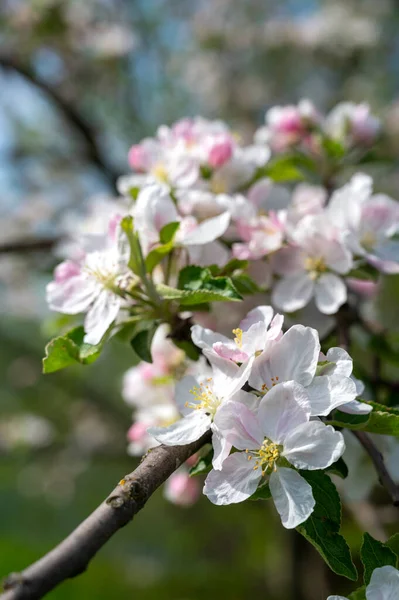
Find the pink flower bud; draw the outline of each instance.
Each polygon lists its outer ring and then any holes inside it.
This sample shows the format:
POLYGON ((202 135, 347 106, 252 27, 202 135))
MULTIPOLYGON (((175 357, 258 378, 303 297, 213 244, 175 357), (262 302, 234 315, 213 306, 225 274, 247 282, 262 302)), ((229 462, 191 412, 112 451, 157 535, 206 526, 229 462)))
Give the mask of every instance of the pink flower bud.
POLYGON ((231 158, 233 151, 233 142, 231 138, 227 136, 223 136, 222 138, 214 142, 211 146, 209 150, 208 158, 208 162, 211 167, 216 168, 220 167, 224 164, 231 158))
POLYGON ((128 161, 131 167, 135 170, 141 172, 145 172, 147 169, 147 156, 145 150, 141 144, 137 144, 132 146, 129 151, 128 156, 128 161))
POLYGON ((371 298, 375 296, 378 288, 378 284, 374 281, 362 280, 354 278, 347 278, 346 282, 350 290, 366 298, 371 298))
POLYGON ((147 434, 148 423, 139 422, 135 422, 129 429, 127 433, 127 438, 129 442, 140 442, 144 440, 147 434))
POLYGON ((380 128, 380 122, 377 118, 370 114, 370 110, 368 104, 360 104, 355 107, 350 120, 351 132, 354 139, 357 143, 368 145, 372 144, 378 135, 380 128))
POLYGON ((164 495, 169 501, 177 505, 184 506, 190 506, 196 502, 200 494, 200 486, 199 481, 189 476, 188 472, 182 471, 178 471, 171 475, 171 477, 166 481, 164 495))
POLYGON ((57 283, 62 283, 73 277, 79 275, 80 269, 79 265, 69 260, 67 260, 60 263, 55 269, 54 274, 54 278, 57 283))

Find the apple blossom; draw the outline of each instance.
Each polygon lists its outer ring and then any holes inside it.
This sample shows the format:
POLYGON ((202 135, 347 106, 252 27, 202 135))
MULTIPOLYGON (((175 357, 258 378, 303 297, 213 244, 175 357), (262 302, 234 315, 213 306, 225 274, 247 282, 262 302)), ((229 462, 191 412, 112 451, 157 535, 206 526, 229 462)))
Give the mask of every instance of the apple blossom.
POLYGON ((291 246, 281 249, 273 258, 273 267, 276 273, 284 277, 276 283, 272 295, 272 302, 281 310, 292 312, 304 307, 314 295, 317 308, 325 314, 334 314, 347 299, 346 287, 341 277, 352 268, 352 256, 350 252, 339 238, 339 232, 328 220, 325 215, 307 215, 297 223, 295 230, 290 235, 291 246))
POLYGON ((325 128, 329 135, 349 146, 353 145, 368 146, 374 142, 380 131, 381 125, 380 120, 371 114, 369 105, 365 103, 360 104, 356 104, 349 102, 342 102, 336 106, 326 118, 325 128))
MULTIPOLYGON (((399 596, 399 571, 392 566, 386 564, 386 566, 374 569, 369 583, 366 588, 365 594, 366 600, 396 600, 399 596)), ((346 597, 334 595, 327 598, 327 600, 348 600, 346 597)))
POLYGON ((256 490, 263 477, 267 476, 272 496, 285 528, 293 528, 306 520, 312 512, 315 504, 311 487, 293 468, 287 468, 287 463, 298 469, 324 469, 336 461, 343 453, 345 446, 342 434, 318 420, 310 421, 311 408, 305 388, 293 381, 281 384, 270 390, 261 401, 256 415, 244 404, 231 401, 221 406, 215 417, 215 425, 228 442, 239 451, 228 456, 224 461, 221 470, 212 470, 205 481, 204 493, 215 504, 220 505, 241 502, 250 497, 256 490))

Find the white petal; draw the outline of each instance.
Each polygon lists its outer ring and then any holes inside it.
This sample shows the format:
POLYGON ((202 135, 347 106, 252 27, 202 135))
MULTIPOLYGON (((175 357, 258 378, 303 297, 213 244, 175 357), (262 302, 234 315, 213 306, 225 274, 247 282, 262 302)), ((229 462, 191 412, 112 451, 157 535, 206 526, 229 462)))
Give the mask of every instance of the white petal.
POLYGON ((373 410, 373 407, 363 402, 361 402, 354 400, 340 407, 340 411, 349 414, 361 415, 368 414, 373 410))
POLYGON ((223 335, 203 327, 199 325, 195 325, 191 327, 191 335, 193 343, 197 346, 202 349, 207 348, 212 348, 213 344, 218 342, 227 343, 231 343, 230 339, 223 335))
POLYGON ((53 310, 67 314, 77 314, 86 311, 97 296, 98 292, 98 286, 93 279, 89 279, 84 275, 78 275, 68 279, 61 283, 54 282, 49 283, 46 290, 47 300, 49 307, 53 310))
POLYGON ((339 347, 332 347, 327 351, 326 358, 327 361, 335 363, 335 366, 330 366, 326 368, 329 370, 324 373, 328 375, 331 374, 341 375, 349 377, 351 375, 353 367, 353 363, 352 359, 348 353, 343 349, 339 347))
POLYGON ((314 286, 314 282, 310 279, 306 273, 302 272, 299 274, 284 278, 276 283, 272 293, 272 302, 280 309, 287 312, 293 312, 302 308, 309 302, 313 294, 314 286))
POLYGON ((329 600, 348 600, 348 598, 346 597, 334 595, 335 596, 330 596, 326 599, 329 600))
POLYGON ((370 582, 366 590, 366 600, 397 600, 399 597, 399 571, 392 566, 386 566, 375 569, 372 574, 370 582))
POLYGON ((239 450, 252 449, 258 449, 262 444, 264 437, 257 420, 255 416, 244 404, 237 402, 225 402, 217 411, 214 421, 218 429, 227 440, 231 444, 239 450))
POLYGON ((222 236, 228 228, 230 221, 230 213, 226 211, 220 215, 204 221, 182 239, 182 243, 185 245, 202 245, 213 241, 222 236))
POLYGON ((221 470, 224 460, 229 456, 232 446, 221 433, 218 429, 214 422, 211 428, 213 433, 212 434, 212 444, 214 452, 212 463, 213 468, 216 470, 221 470))
POLYGON ((303 479, 296 471, 288 468, 278 468, 277 471, 272 473, 269 481, 270 489, 274 503, 282 521, 283 526, 288 529, 294 528, 308 519, 314 508, 315 502, 310 484, 303 479))
POLYGON ((212 420, 211 417, 202 410, 193 410, 190 414, 184 417, 180 420, 167 427, 154 427, 147 430, 149 434, 153 436, 159 442, 166 445, 184 445, 195 441, 201 437, 206 431, 210 429, 212 420))
POLYGON ((237 393, 248 380, 249 374, 252 368, 253 358, 250 359, 239 367, 231 361, 210 353, 206 348, 203 352, 210 362, 213 370, 213 384, 212 384, 214 391, 217 396, 226 400, 231 399, 234 394, 237 393))
POLYGON ((312 328, 299 325, 293 325, 275 345, 272 350, 270 360, 271 370, 274 377, 278 376, 280 381, 286 381, 293 380, 305 386, 309 385, 313 378, 316 371, 320 350, 320 346, 318 334, 316 330, 312 328))
POLYGON ((120 309, 121 298, 108 290, 104 290, 99 295, 87 313, 84 323, 85 333, 84 341, 89 344, 98 344, 109 327, 116 318, 120 309))
POLYGON ((187 406, 186 407, 186 403, 193 404, 197 404, 198 402, 190 392, 194 387, 198 387, 199 385, 198 379, 191 375, 187 375, 180 380, 176 383, 175 392, 175 401, 177 405, 179 412, 183 415, 191 414, 193 409, 187 406))
POLYGON ((291 381, 279 384, 270 390, 261 401, 258 412, 258 419, 264 435, 274 442, 279 444, 284 442, 287 435, 298 426, 308 421, 310 417, 310 405, 308 396, 305 389, 296 382, 291 381))
POLYGON ((333 314, 337 312, 340 306, 346 302, 347 296, 347 290, 345 285, 341 278, 331 273, 327 273, 322 275, 316 282, 315 287, 315 302, 318 309, 324 314, 333 314))
POLYGON ((325 375, 315 377, 312 382, 307 388, 311 404, 312 416, 326 416, 335 408, 339 407, 355 400, 357 394, 355 382, 351 378, 336 374, 327 376, 325 375))
POLYGON ((259 306, 255 308, 248 312, 248 313, 240 323, 239 327, 244 331, 247 331, 250 327, 256 323, 261 322, 265 324, 267 328, 268 327, 273 317, 274 312, 272 306, 259 306))
POLYGON ((320 421, 316 420, 301 425, 287 436, 284 442, 284 449, 282 454, 291 464, 300 469, 306 469, 313 470, 326 468, 338 460, 345 450, 345 444, 343 436, 331 426, 326 425, 320 421))
POLYGON ((251 461, 248 461, 247 453, 238 452, 231 455, 224 461, 222 469, 218 471, 214 470, 209 473, 206 479, 203 491, 212 503, 219 505, 223 505, 242 502, 250 497, 256 490, 259 482, 262 476, 261 470, 254 470, 251 461))

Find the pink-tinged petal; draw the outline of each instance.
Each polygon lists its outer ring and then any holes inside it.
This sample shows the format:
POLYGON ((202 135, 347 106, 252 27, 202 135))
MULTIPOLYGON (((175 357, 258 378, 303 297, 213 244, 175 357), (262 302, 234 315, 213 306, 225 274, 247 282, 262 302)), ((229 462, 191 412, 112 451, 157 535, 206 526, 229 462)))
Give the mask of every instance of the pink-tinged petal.
POLYGON ((190 477, 189 473, 185 471, 177 471, 170 476, 165 485, 164 494, 165 498, 174 504, 180 506, 191 506, 198 500, 200 493, 200 487, 197 478, 190 477))
POLYGON ((306 257, 301 249, 293 246, 289 246, 282 248, 272 256, 271 261, 273 271, 282 276, 289 277, 296 275, 299 271, 303 271, 304 263, 306 257))
POLYGON ((338 310, 347 300, 347 292, 346 287, 341 278, 331 273, 327 273, 322 275, 316 282, 315 287, 315 302, 318 309, 324 314, 335 314, 338 310))
POLYGON ((280 309, 287 312, 293 312, 302 308, 307 305, 313 295, 314 287, 314 281, 309 277, 307 273, 303 271, 295 275, 284 278, 277 282, 272 293, 272 302, 280 309))
POLYGON ((57 265, 54 271, 54 278, 55 282, 59 284, 64 282, 80 274, 81 270, 80 266, 76 263, 70 260, 66 260, 57 265))
POLYGON ((95 345, 99 343, 110 326, 115 320, 119 312, 121 301, 120 297, 104 289, 97 298, 87 313, 84 321, 85 335, 84 340, 86 343, 95 345))
POLYGON ((271 474, 269 482, 270 489, 274 503, 279 514, 284 527, 291 530, 307 520, 313 511, 315 502, 310 484, 306 481, 294 470, 287 468, 279 468, 271 474))
POLYGON ((214 353, 204 348, 203 354, 207 357, 211 364, 213 372, 213 388, 216 395, 217 396, 226 400, 230 399, 234 394, 240 390, 247 381, 252 367, 253 359, 250 359, 239 367, 233 362, 231 360, 225 359, 214 353))
POLYGON ((349 289, 353 292, 362 296, 366 298, 373 298, 376 294, 378 290, 378 282, 364 280, 353 278, 346 278, 346 283, 349 289))
POLYGON ((233 342, 229 338, 210 329, 205 328, 199 325, 195 325, 191 327, 191 336, 193 343, 197 346, 202 349, 207 348, 211 348, 216 343, 220 342, 224 344, 228 344, 233 342))
POLYGON ((363 402, 358 401, 354 400, 341 406, 340 407, 340 411, 348 414, 361 415, 369 414, 373 409, 373 407, 363 402))
POLYGON ((214 452, 212 461, 212 465, 215 470, 221 470, 224 461, 229 455, 232 448, 232 444, 228 442, 226 438, 223 436, 215 424, 213 422, 212 427, 212 444, 214 452))
POLYGON ((242 351, 232 342, 225 344, 218 342, 213 345, 213 351, 219 356, 224 359, 227 359, 235 362, 236 363, 242 363, 248 360, 249 357, 248 354, 242 351))
POLYGON ((210 429, 212 420, 211 417, 202 410, 194 410, 180 420, 167 427, 153 427, 148 429, 148 433, 156 439, 159 443, 171 446, 176 445, 184 445, 195 441, 201 437, 204 433, 210 429))
POLYGON ((204 487, 203 492, 213 504, 220 505, 224 505, 241 502, 247 499, 256 491, 259 482, 262 476, 261 469, 254 470, 253 466, 246 453, 237 452, 231 455, 224 461, 222 469, 217 471, 213 469, 207 476, 204 487))
POLYGON ((258 449, 262 444, 264 437, 263 433, 255 416, 243 403, 230 401, 223 404, 218 410, 215 416, 214 422, 220 432, 231 445, 240 450, 252 449, 258 449))
POLYGON ((327 416, 333 410, 338 407, 343 408, 341 406, 353 401, 357 396, 357 392, 355 383, 351 378, 336 374, 331 375, 324 375, 315 377, 312 382, 307 388, 311 404, 312 416, 327 416))
POLYGON ((387 565, 383 567, 375 569, 372 574, 369 585, 367 586, 366 593, 366 600, 397 600, 399 597, 399 571, 392 566, 387 565))
POLYGON ((340 242, 337 240, 326 240, 324 244, 324 254, 327 266, 338 273, 343 274, 347 273, 351 269, 353 264, 351 252, 340 242))
POLYGON ((261 428, 265 436, 275 443, 282 444, 289 433, 300 425, 309 421, 311 410, 308 396, 304 387, 295 382, 291 381, 284 383, 278 384, 268 392, 260 402, 258 413, 258 420, 261 428))
POLYGON ((345 449, 345 444, 343 436, 331 426, 326 425, 320 421, 316 420, 301 424, 285 438, 284 447, 282 454, 289 462, 299 469, 316 470, 326 468, 338 460, 342 455, 345 449))
POLYGON ((212 242, 222 236, 228 228, 230 221, 230 213, 226 211, 218 216, 205 220, 192 231, 186 234, 181 241, 184 245, 203 245, 212 242))
POLYGON ((86 311, 98 295, 98 286, 94 280, 88 278, 83 274, 67 279, 61 283, 52 282, 47 285, 46 292, 47 301, 51 310, 53 310, 67 314, 77 314, 86 311))
POLYGON ((270 369, 274 378, 278 377, 277 381, 286 381, 293 380, 305 386, 309 385, 315 374, 317 366, 320 349, 319 336, 315 329, 301 325, 295 325, 290 328, 274 346, 271 351, 270 362, 270 369))

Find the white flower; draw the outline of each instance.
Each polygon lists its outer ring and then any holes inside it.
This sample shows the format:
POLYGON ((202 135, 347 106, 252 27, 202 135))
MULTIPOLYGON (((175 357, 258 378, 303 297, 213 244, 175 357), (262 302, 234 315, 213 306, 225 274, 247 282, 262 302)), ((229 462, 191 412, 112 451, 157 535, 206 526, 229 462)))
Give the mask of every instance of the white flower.
MULTIPOLYGON (((392 566, 386 566, 374 569, 369 584, 366 589, 366 600, 397 600, 399 597, 399 571, 392 566)), ((327 598, 327 600, 349 600, 345 597, 334 595, 327 598)))
POLYGON ((385 273, 399 273, 399 241, 392 239, 399 229, 399 204, 387 196, 382 194, 372 195, 372 179, 367 175, 359 173, 352 177, 351 181, 333 194, 327 210, 327 215, 336 226, 341 229, 342 236, 349 249, 356 255, 362 257, 375 267, 385 273))
POLYGON ((221 505, 244 501, 253 494, 264 476, 269 476, 269 486, 276 507, 285 528, 293 528, 307 520, 313 510, 315 503, 310 485, 294 470, 280 465, 280 458, 283 458, 296 468, 314 470, 326 468, 337 460, 343 453, 345 446, 342 434, 318 420, 310 421, 311 411, 309 399, 304 388, 295 382, 288 382, 275 387, 262 399, 256 416, 243 404, 232 401, 224 404, 215 417, 215 424, 220 432, 230 444, 240 451, 232 454, 225 459, 220 471, 213 470, 206 479, 204 493, 215 504, 221 505))
POLYGON ((85 334, 84 342, 91 344, 98 344, 107 330, 117 317, 122 305, 122 293, 123 287, 129 274, 127 267, 127 258, 116 245, 102 251, 88 253, 81 264, 72 269, 69 262, 68 270, 57 268, 55 280, 47 285, 47 302, 52 310, 68 314, 86 313, 84 324, 85 334))
POLYGON ((320 352, 320 345, 317 331, 311 328, 300 325, 293 325, 274 345, 269 345, 261 355, 255 361, 248 381, 252 387, 268 395, 270 390, 283 382, 294 381, 305 387, 309 398, 312 416, 327 416, 333 409, 353 401, 357 394, 355 383, 350 377, 342 374, 316 375, 320 352))
POLYGON ((279 339, 283 322, 283 316, 278 314, 273 317, 273 309, 269 306, 259 306, 248 313, 244 319, 240 322, 239 327, 231 331, 235 336, 233 340, 223 335, 195 324, 191 330, 193 343, 202 349, 208 349, 209 353, 239 363, 245 362, 251 357, 264 350, 269 342, 279 339))
POLYGON ((175 399, 180 411, 184 415, 182 419, 168 427, 162 428, 150 428, 148 432, 161 443, 168 445, 182 445, 190 443, 200 438, 204 433, 210 429, 215 416, 223 403, 245 393, 240 390, 247 380, 251 365, 251 360, 239 367, 235 363, 213 356, 207 356, 211 360, 212 370, 212 377, 199 377, 189 376, 185 377, 177 384, 175 399))
POLYGON ((306 215, 297 225, 295 229, 290 235, 293 246, 281 250, 275 255, 273 265, 275 271, 284 276, 275 286, 272 296, 273 303, 279 308, 288 312, 293 312, 304 307, 314 295, 317 308, 324 314, 334 314, 347 299, 346 286, 339 275, 347 273, 352 268, 352 258, 351 253, 338 238, 338 232, 336 228, 332 227, 325 215, 306 215))

